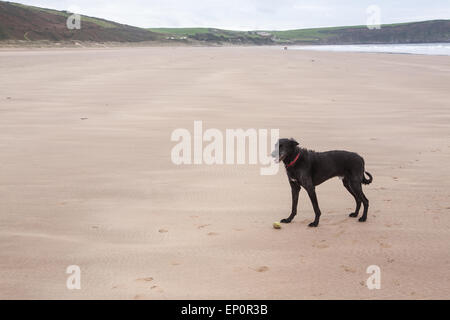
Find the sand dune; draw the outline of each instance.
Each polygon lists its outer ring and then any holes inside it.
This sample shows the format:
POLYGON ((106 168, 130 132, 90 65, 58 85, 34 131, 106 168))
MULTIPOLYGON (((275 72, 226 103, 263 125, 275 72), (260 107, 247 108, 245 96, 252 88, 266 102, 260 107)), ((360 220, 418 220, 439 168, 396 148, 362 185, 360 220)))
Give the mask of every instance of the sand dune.
POLYGON ((376 299, 432 299, 449 297, 450 239, 450 112, 449 108, 450 62, 448 57, 401 55, 286 51, 275 48, 167 48, 146 48, 15 50, 0 51, 0 299, 91 299, 199 299, 305 299, 349 298, 376 299), (355 203, 337 178, 322 185, 317 190, 323 215, 319 228, 311 229, 306 226, 313 218, 313 209, 304 191, 300 195, 299 213, 293 223, 275 231, 271 223, 290 214, 290 190, 283 169, 275 176, 260 176, 258 165, 175 166, 171 161, 171 132, 178 127, 192 130, 194 120, 202 120, 205 128, 279 128, 282 136, 297 138, 303 146, 316 150, 345 149, 361 153, 375 182, 364 189, 370 201, 368 221, 362 224, 348 217, 355 203), (66 267, 75 264, 81 267, 81 290, 66 289, 66 267), (381 290, 369 290, 365 284, 368 265, 378 265, 381 270, 381 290))

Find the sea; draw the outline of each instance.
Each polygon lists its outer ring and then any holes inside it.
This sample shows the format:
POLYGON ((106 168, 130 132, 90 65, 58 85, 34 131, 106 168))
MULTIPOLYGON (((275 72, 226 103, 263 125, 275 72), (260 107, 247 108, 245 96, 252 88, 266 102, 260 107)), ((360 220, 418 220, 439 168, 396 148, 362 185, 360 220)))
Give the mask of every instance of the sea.
POLYGON ((288 46, 288 49, 299 50, 312 50, 321 51, 344 52, 356 52, 379 53, 404 54, 434 55, 439 55, 450 56, 450 43, 419 43, 415 44, 372 44, 350 45, 317 45, 295 46, 288 46))

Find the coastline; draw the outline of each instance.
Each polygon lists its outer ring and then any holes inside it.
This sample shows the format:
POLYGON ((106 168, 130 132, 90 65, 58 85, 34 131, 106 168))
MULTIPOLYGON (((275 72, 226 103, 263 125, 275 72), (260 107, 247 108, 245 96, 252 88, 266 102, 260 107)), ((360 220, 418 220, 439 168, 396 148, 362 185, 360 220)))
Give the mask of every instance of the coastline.
POLYGON ((334 53, 338 52, 351 53, 394 54, 403 54, 441 56, 450 56, 450 43, 412 43, 384 44, 380 43, 368 44, 351 44, 331 45, 327 44, 319 45, 278 44, 266 45, 260 45, 244 44, 240 45, 234 44, 220 44, 200 42, 196 43, 172 42, 157 41, 131 42, 97 42, 69 41, 65 42, 35 41, 30 42, 24 41, 15 41, 10 40, 6 41, 0 41, 0 51, 12 50, 43 49, 72 49, 76 48, 83 49, 134 48, 169 47, 216 47, 257 48, 272 48, 293 50, 327 52, 334 53), (418 46, 428 48, 428 46, 435 46, 437 45, 445 45, 449 47, 442 53, 435 53, 413 52, 408 52, 408 46, 418 46), (380 46, 389 48, 391 46, 397 47, 397 51, 378 50, 380 46), (373 48, 368 50, 363 50, 360 48, 373 48), (405 47, 399 51, 398 47, 405 47))

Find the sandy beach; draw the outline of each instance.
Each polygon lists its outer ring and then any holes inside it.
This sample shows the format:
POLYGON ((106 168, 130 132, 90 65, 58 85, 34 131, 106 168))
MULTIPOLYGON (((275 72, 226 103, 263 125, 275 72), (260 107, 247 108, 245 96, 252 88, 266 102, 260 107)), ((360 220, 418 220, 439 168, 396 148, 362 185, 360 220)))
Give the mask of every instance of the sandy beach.
POLYGON ((0 299, 448 299, 450 295, 450 57, 434 56, 299 51, 270 47, 154 47, 150 48, 60 49, 0 49, 0 299), (193 130, 194 120, 201 120, 205 129, 278 128, 282 137, 295 137, 303 147, 320 151, 339 149, 355 151, 364 157, 367 169, 374 177, 374 183, 363 188, 371 203, 366 224, 348 217, 354 208, 354 201, 336 177, 316 188, 323 217, 318 228, 307 228, 315 215, 305 191, 300 191, 299 212, 293 223, 275 231, 271 224, 290 215, 291 193, 283 167, 277 175, 260 176, 260 165, 175 165, 171 160, 171 133, 178 128, 193 130), (72 264, 81 268, 81 290, 68 290, 66 268, 72 264), (381 267, 381 289, 368 290, 366 283, 370 264, 381 267))

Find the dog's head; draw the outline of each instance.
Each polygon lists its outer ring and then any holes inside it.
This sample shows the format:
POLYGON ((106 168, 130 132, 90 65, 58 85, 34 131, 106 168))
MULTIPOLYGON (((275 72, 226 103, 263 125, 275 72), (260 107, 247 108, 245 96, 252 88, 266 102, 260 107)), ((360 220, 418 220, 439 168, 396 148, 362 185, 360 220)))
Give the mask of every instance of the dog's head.
POLYGON ((295 153, 296 148, 299 144, 296 140, 292 138, 291 139, 281 138, 283 139, 279 139, 275 146, 275 150, 271 153, 272 157, 274 157, 276 162, 280 162, 284 160, 288 155, 295 153))

